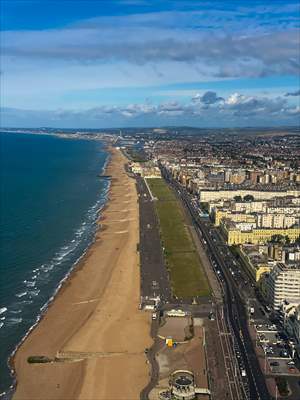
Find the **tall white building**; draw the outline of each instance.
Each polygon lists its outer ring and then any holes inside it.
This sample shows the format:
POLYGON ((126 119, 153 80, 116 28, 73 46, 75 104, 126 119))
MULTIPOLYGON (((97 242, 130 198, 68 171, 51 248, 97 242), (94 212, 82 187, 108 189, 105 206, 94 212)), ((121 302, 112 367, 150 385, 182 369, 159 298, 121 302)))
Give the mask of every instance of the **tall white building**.
POLYGON ((271 270, 266 282, 266 287, 267 295, 271 305, 274 310, 279 310, 283 302, 287 301, 291 303, 300 303, 300 265, 288 265, 283 263, 279 263, 271 270))

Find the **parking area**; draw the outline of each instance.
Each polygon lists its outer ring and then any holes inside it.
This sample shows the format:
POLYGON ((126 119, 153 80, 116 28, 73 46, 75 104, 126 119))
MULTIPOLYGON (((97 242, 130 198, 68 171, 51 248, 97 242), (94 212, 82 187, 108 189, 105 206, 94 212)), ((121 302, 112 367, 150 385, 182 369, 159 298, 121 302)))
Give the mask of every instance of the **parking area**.
POLYGON ((158 223, 153 202, 144 180, 140 177, 136 176, 136 183, 139 200, 140 224, 140 241, 139 246, 141 270, 141 292, 142 302, 146 299, 153 299, 158 297, 162 303, 168 302, 171 296, 171 292, 168 274, 164 261, 162 250, 158 223))
POLYGON ((279 374, 290 375, 288 374, 295 375, 300 375, 299 371, 296 367, 294 361, 293 362, 291 358, 288 359, 284 358, 278 358, 269 357, 268 360, 269 367, 272 373, 277 375, 279 374))
POLYGON ((265 359, 265 372, 276 375, 285 375, 300 376, 299 365, 298 361, 295 356, 296 353, 293 344, 289 342, 284 332, 279 327, 274 324, 255 324, 256 338, 256 345, 262 349, 265 359))

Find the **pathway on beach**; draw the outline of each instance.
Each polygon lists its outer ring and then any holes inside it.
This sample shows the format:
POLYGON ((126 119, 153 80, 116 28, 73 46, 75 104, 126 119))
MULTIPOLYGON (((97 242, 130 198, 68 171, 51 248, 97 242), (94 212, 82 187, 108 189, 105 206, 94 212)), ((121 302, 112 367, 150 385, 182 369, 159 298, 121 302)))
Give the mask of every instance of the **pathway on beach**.
POLYGON ((42 321, 20 348, 16 357, 16 368, 19 384, 14 399, 94 399, 138 399, 140 392, 149 380, 149 370, 144 352, 145 348, 151 346, 149 314, 138 310, 140 291, 139 260, 137 245, 139 239, 138 208, 135 181, 126 175, 123 165, 125 160, 119 151, 113 149, 113 155, 106 173, 112 176, 110 199, 101 219, 101 228, 94 244, 78 269, 62 290, 42 321), (66 354, 76 354, 86 355, 81 362, 62 362, 50 364, 28 364, 26 360, 29 355, 45 355, 53 358, 59 352, 66 354), (87 356, 89 354, 100 355, 97 357, 87 356))

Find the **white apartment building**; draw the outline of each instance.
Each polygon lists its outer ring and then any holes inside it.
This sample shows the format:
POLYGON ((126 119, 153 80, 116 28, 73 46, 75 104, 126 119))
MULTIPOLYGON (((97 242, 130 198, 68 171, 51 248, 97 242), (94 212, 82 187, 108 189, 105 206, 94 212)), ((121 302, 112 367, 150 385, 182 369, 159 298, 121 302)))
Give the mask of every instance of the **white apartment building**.
POLYGON ((242 212, 250 213, 257 212, 265 212, 267 207, 267 202, 263 201, 251 201, 249 202, 236 202, 233 207, 235 211, 242 212))
POLYGON ((257 225, 258 227, 267 228, 273 228, 278 229, 285 228, 289 228, 299 223, 299 217, 296 217, 291 215, 267 213, 257 214, 257 225))
POLYGON ((300 207, 295 205, 296 206, 284 206, 280 207, 276 206, 268 206, 266 212, 269 213, 279 214, 292 215, 300 215, 300 207))
POLYGON ((292 262, 300 262, 300 250, 299 248, 297 249, 292 250, 294 251, 289 251, 288 254, 288 260, 292 262))
POLYGON ((223 190, 213 189, 213 190, 205 188, 199 188, 199 202, 207 202, 214 201, 220 199, 234 199, 235 196, 239 196, 243 197, 247 195, 251 195, 257 200, 267 200, 272 199, 276 197, 284 197, 289 196, 300 197, 300 190, 273 191, 248 190, 244 189, 230 190, 223 190))
POLYGON ((237 222, 235 225, 237 229, 238 229, 242 232, 247 231, 251 231, 257 227, 257 226, 256 222, 237 222))
POLYGON ((300 265, 289 265, 282 263, 277 263, 270 272, 268 277, 266 280, 266 290, 269 301, 274 310, 279 311, 284 301, 291 303, 300 303, 300 265))

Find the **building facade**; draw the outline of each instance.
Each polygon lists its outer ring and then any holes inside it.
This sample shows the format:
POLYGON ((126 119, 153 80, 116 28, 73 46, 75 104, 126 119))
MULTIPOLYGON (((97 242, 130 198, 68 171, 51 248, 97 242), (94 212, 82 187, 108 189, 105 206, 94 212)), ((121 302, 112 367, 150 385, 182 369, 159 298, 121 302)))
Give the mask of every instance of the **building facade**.
POLYGON ((280 310, 284 302, 295 303, 300 303, 300 265, 289 265, 282 263, 277 263, 274 267, 270 272, 268 276, 265 281, 266 294, 272 308, 276 311, 280 310))

